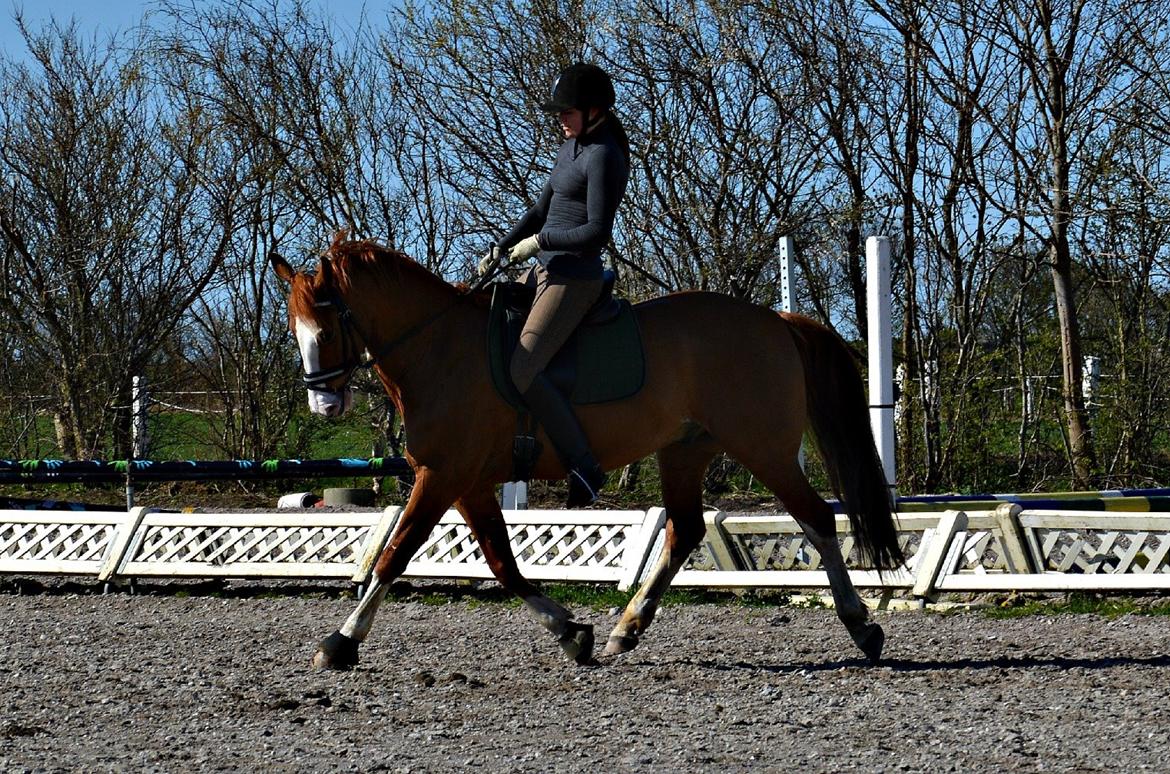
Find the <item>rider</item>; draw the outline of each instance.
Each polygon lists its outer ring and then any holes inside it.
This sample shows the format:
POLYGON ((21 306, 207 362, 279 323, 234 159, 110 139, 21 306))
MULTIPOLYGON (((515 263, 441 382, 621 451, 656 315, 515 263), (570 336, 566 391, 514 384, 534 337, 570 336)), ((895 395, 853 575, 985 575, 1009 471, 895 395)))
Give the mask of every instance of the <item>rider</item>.
POLYGON ((510 377, 536 419, 542 424, 569 472, 569 508, 593 503, 606 479, 566 396, 559 391, 543 372, 599 297, 603 286, 601 252, 611 237, 614 219, 628 181, 630 150, 625 130, 612 110, 616 98, 610 76, 595 64, 577 63, 563 70, 553 87, 551 98, 540 107, 558 116, 566 140, 559 151, 551 174, 538 199, 481 264, 480 271, 485 274, 505 251, 510 263, 537 258, 523 280, 537 291, 531 310, 512 358, 510 377))

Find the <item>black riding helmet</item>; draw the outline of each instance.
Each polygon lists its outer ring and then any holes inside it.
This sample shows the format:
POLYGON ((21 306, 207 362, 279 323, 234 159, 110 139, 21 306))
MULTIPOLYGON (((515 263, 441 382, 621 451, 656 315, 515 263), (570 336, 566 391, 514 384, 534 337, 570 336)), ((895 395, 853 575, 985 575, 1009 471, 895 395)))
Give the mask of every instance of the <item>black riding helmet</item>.
POLYGON ((615 103, 615 94, 612 82, 608 74, 601 68, 595 65, 586 63, 576 63, 563 70, 552 88, 551 99, 541 104, 542 109, 551 113, 555 113, 574 108, 584 110, 595 107, 605 110, 611 108, 615 103))

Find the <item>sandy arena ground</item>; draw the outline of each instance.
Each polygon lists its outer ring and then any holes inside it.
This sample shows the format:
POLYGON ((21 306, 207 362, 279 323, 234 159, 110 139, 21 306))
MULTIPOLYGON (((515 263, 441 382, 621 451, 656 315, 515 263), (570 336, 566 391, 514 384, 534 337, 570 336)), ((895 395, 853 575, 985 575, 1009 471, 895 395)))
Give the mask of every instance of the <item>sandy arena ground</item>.
MULTIPOLYGON (((0 593, 1 771, 429 771, 470 770, 542 772, 856 770, 875 771, 1165 771, 1170 757, 1170 621, 1163 617, 1129 616, 1110 621, 1091 615, 992 620, 981 614, 878 613, 887 634, 886 664, 867 667, 830 610, 707 604, 665 606, 639 650, 599 667, 576 667, 518 605, 464 598, 444 605, 392 600, 384 606, 356 671, 317 673, 307 667, 315 641, 338 627, 354 603, 335 594, 278 593, 220 598, 198 595, 61 593, 30 594, 0 593)), ((600 643, 616 618, 607 611, 584 610, 577 617, 596 624, 600 643)))

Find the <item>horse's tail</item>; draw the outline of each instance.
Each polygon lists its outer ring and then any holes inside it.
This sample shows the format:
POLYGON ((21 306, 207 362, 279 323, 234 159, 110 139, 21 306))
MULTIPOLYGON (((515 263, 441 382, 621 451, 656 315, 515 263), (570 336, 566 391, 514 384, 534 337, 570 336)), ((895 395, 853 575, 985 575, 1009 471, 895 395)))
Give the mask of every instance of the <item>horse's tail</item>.
POLYGON ((804 366, 808 418, 815 441, 825 465, 833 491, 846 508, 853 533, 863 559, 879 570, 893 569, 905 561, 899 544, 889 487, 873 438, 864 387, 851 349, 834 331, 818 322, 800 315, 781 314, 791 329, 804 366))

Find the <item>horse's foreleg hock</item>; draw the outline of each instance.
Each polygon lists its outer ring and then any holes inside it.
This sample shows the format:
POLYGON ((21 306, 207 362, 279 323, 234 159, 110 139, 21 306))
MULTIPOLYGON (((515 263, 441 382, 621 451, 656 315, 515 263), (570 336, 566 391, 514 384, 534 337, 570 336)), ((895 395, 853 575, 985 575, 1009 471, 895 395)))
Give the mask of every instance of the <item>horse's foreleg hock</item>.
POLYGON ((317 668, 346 669, 353 667, 358 663, 358 646, 368 635, 378 608, 387 594, 387 587, 375 577, 354 611, 339 630, 331 634, 320 643, 312 659, 312 665, 317 668))
POLYGON ((823 566, 830 582, 830 587, 838 617, 842 621, 853 640, 872 664, 879 664, 884 643, 884 633, 880 625, 870 620, 867 608, 857 593, 849 576, 835 536, 825 538, 806 528, 806 534, 820 553, 823 566))

